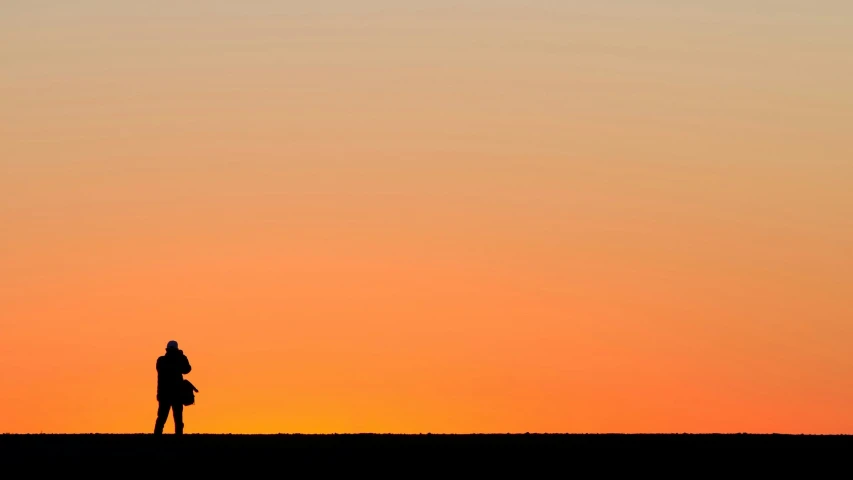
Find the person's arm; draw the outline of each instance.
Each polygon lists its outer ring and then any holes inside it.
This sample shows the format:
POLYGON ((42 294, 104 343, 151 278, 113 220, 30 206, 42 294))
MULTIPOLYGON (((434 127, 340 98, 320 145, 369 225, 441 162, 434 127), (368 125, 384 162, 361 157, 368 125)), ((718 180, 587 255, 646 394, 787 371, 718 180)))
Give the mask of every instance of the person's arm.
POLYGON ((184 358, 184 363, 182 371, 182 374, 188 374, 191 372, 192 368, 187 357, 185 355, 184 358))

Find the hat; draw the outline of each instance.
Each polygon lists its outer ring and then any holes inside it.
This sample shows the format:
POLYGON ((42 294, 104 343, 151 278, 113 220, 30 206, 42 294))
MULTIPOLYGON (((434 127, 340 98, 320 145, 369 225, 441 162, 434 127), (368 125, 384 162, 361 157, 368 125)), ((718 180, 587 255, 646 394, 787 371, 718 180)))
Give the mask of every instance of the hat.
POLYGON ((177 341, 172 340, 167 343, 166 349, 173 349, 177 350, 178 349, 178 345, 177 341))

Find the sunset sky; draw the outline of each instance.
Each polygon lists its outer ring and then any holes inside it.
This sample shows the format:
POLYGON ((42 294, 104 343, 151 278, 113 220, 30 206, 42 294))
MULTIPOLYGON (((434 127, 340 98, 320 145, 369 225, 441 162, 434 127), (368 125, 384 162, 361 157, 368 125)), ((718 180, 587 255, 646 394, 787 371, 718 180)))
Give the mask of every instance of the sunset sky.
POLYGON ((845 0, 615 0, 604 2, 524 0, 206 1, 4 0, 0 13, 0 433, 152 433, 157 409, 155 360, 175 338, 190 359, 198 403, 185 410, 186 433, 752 432, 853 434, 853 2, 845 0))

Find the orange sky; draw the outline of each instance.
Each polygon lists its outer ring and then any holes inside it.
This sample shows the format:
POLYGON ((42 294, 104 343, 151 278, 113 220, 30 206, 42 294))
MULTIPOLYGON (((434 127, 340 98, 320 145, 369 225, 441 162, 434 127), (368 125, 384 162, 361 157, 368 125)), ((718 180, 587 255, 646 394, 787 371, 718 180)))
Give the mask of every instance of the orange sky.
POLYGON ((151 432, 156 411, 154 364, 169 339, 178 339, 193 364, 198 403, 186 411, 187 433, 366 432, 723 432, 853 433, 853 291, 848 280, 853 269, 853 6, 841 0, 643 2, 623 0, 593 7, 537 1, 328 2, 284 7, 271 2, 149 2, 138 5, 48 0, 0 5, 0 363, 0 432, 151 432))

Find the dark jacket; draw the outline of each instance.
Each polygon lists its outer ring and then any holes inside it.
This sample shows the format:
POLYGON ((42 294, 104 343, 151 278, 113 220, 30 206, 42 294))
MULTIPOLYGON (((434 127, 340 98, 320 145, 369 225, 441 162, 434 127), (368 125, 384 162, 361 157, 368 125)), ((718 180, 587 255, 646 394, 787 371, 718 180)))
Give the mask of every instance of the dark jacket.
POLYGON ((167 350, 166 354, 157 359, 156 368, 158 373, 157 400, 163 402, 179 402, 181 398, 180 393, 183 380, 183 375, 190 373, 192 368, 187 358, 184 354, 182 350, 167 350))

